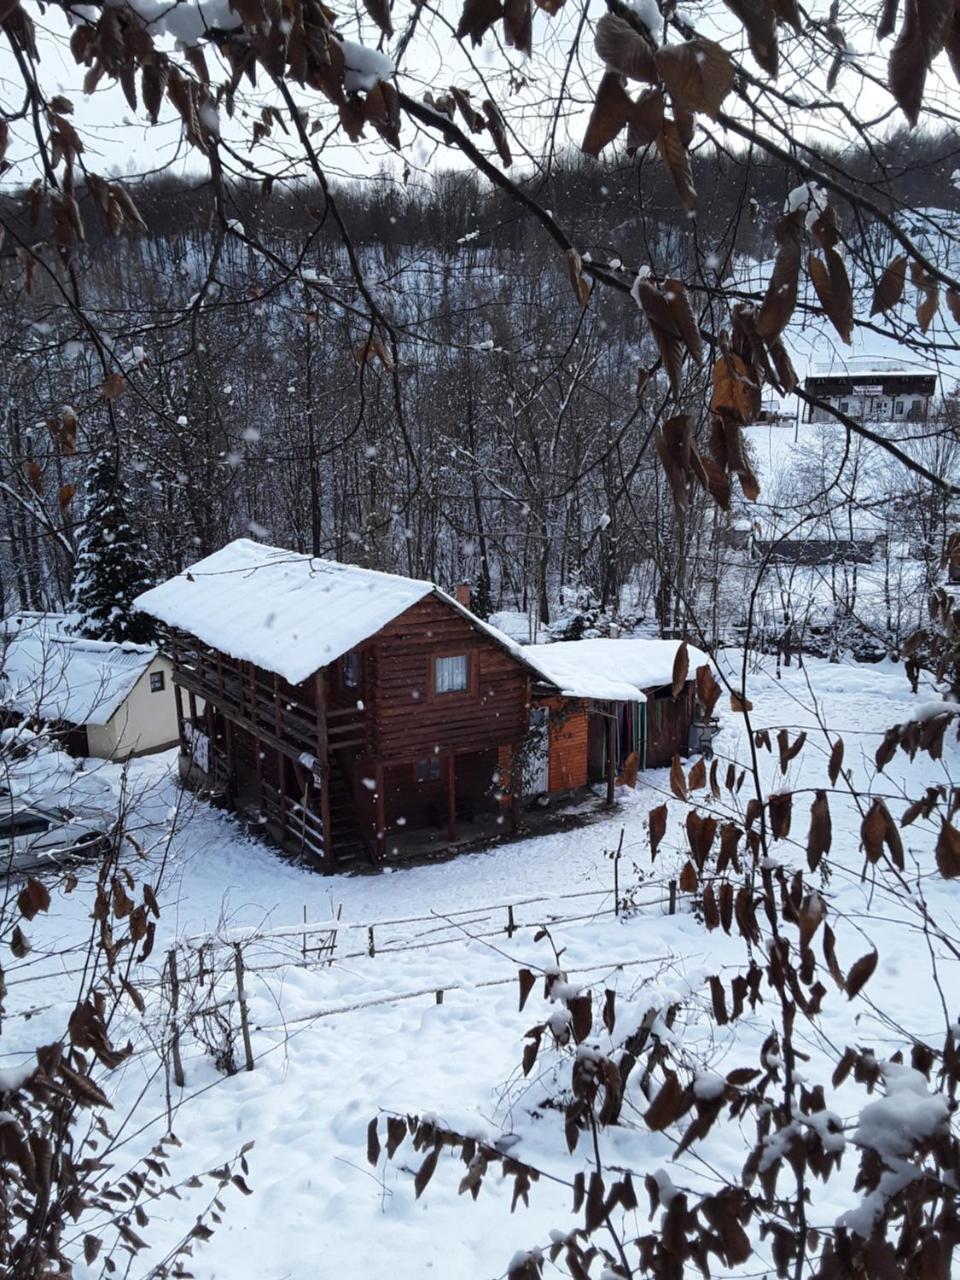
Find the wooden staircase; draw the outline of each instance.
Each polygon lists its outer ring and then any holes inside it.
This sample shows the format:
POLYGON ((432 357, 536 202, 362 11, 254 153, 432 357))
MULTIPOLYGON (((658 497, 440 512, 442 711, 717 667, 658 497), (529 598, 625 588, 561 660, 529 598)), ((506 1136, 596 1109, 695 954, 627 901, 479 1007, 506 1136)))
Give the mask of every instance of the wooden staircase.
POLYGON ((336 757, 330 756, 329 796, 332 848, 333 858, 337 869, 348 870, 355 866, 373 862, 372 857, 357 820, 355 802, 349 785, 336 757))

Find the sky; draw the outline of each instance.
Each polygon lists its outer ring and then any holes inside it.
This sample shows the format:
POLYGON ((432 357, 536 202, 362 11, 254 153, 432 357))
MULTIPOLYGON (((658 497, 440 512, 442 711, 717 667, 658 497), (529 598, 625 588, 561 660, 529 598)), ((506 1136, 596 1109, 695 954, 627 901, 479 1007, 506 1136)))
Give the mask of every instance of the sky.
MULTIPOLYGON (((503 44, 500 26, 489 32, 478 50, 453 39, 461 0, 440 0, 439 6, 426 10, 403 61, 398 82, 409 94, 420 97, 428 87, 436 93, 454 83, 494 97, 516 122, 514 152, 526 145, 536 153, 544 143, 544 104, 564 82, 569 99, 554 136, 558 145, 579 145, 600 71, 588 31, 568 70, 569 49, 582 20, 594 21, 604 10, 599 0, 569 0, 553 18, 535 8, 533 58, 528 60, 503 44)), ((170 107, 154 127, 132 112, 119 88, 103 81, 91 96, 82 93, 83 69, 75 66, 67 45, 69 30, 63 11, 55 4, 40 10, 33 0, 24 0, 36 24, 47 91, 67 95, 74 104, 74 120, 85 141, 88 163, 99 173, 146 174, 165 167, 202 173, 206 165, 182 140, 179 121, 170 107)), ((850 130, 840 106, 875 119, 878 134, 901 122, 886 92, 875 83, 883 79, 889 42, 881 50, 861 7, 852 2, 841 5, 840 20, 850 48, 863 57, 864 78, 852 67, 842 70, 835 94, 839 107, 820 115, 812 132, 802 113, 793 112, 798 128, 815 139, 849 140, 850 130)), ((340 135, 329 137, 336 112, 317 93, 298 94, 311 118, 323 120, 316 140, 323 145, 324 161, 333 176, 364 177, 386 166, 399 175, 405 162, 413 171, 457 165, 458 155, 437 147, 405 121, 403 159, 399 160, 375 135, 357 147, 340 135)), ((757 72, 732 13, 714 0, 686 5, 681 14, 703 34, 718 39, 734 53, 743 53, 746 66, 757 72)), ((792 67, 790 49, 798 43, 781 27, 783 63, 777 89, 808 100, 821 94, 825 64, 812 75, 805 64, 792 67)), ((222 120, 224 137, 247 153, 245 136, 264 103, 276 100, 243 84, 237 121, 222 120)), ((22 126, 15 125, 8 159, 15 166, 6 176, 6 185, 32 179, 37 171, 29 156, 31 141, 22 126)), ((19 73, 7 46, 0 47, 0 107, 8 112, 21 104, 19 73)), ((259 145, 251 155, 256 163, 281 173, 290 172, 292 150, 281 137, 259 145)), ((379 32, 358 4, 356 13, 343 19, 342 28, 349 37, 374 46, 379 32)), ((928 93, 948 103, 953 78, 941 58, 928 93)), ((197 11, 198 0, 185 0, 161 10, 159 0, 135 0, 140 8, 153 3, 153 11, 183 15, 197 11)), ((407 0, 394 5, 395 50, 413 7, 407 0)), ((813 4, 811 14, 827 13, 825 4, 813 4)), ((292 172, 303 172, 303 161, 296 155, 292 172)), ((201 0, 205 4, 225 5, 225 0, 201 0)), ((769 125, 775 135, 782 114, 769 125)))

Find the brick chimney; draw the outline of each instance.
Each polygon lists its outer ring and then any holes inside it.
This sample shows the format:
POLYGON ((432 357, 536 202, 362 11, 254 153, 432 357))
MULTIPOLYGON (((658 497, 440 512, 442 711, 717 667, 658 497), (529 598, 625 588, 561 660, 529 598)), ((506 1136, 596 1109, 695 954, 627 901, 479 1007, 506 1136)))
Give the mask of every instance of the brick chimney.
POLYGON ((471 588, 469 583, 462 583, 456 587, 455 594, 455 598, 459 604, 468 609, 471 607, 471 588))

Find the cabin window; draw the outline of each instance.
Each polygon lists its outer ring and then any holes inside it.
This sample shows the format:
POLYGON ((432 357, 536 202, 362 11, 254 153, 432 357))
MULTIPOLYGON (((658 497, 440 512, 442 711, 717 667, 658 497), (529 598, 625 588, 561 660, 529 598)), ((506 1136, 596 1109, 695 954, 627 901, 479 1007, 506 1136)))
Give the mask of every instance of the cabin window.
POLYGON ((346 688, 355 689, 359 686, 360 668, 359 655, 354 652, 349 652, 342 658, 342 667, 343 683, 346 688))
POLYGON ((850 404, 849 400, 841 400, 840 405, 840 410, 844 413, 848 413, 850 409, 850 404))
POLYGON ((895 416, 902 416, 904 411, 904 400, 898 399, 895 403, 895 416))
POLYGON ((435 755, 418 760, 416 767, 416 775, 418 783, 434 782, 440 780, 441 764, 439 756, 435 755))
POLYGON ((469 688, 469 660, 468 655, 458 655, 454 656, 435 658, 435 690, 437 694, 465 691, 469 688))
POLYGON ((153 693, 164 691, 165 686, 164 672, 154 672, 150 674, 150 691, 153 693))

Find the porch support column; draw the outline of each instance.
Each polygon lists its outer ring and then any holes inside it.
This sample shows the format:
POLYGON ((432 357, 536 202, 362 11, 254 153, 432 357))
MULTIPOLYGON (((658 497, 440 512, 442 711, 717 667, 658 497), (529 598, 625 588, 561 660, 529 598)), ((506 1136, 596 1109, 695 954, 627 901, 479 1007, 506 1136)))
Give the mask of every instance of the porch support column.
POLYGON ((186 737, 184 729, 184 716, 182 696, 182 687, 174 680, 175 701, 179 742, 181 751, 186 754, 187 748, 186 737))
POLYGON ((386 854, 385 784, 383 763, 378 760, 375 766, 375 841, 378 860, 384 861, 386 854))
POLYGON ((447 831, 448 841, 453 842, 456 838, 456 790, 455 757, 452 752, 447 758, 446 763, 447 803, 447 831))
POLYGON ((607 720, 606 733, 606 752, 607 756, 606 765, 606 801, 607 805, 613 805, 615 801, 616 759, 616 719, 615 704, 612 704, 612 708, 607 720))
POLYGON ((325 863, 327 870, 333 870, 335 865, 330 808, 330 773, 331 765, 329 751, 327 713, 327 689, 325 669, 321 669, 314 676, 317 744, 316 758, 318 763, 320 780, 320 813, 325 863))

